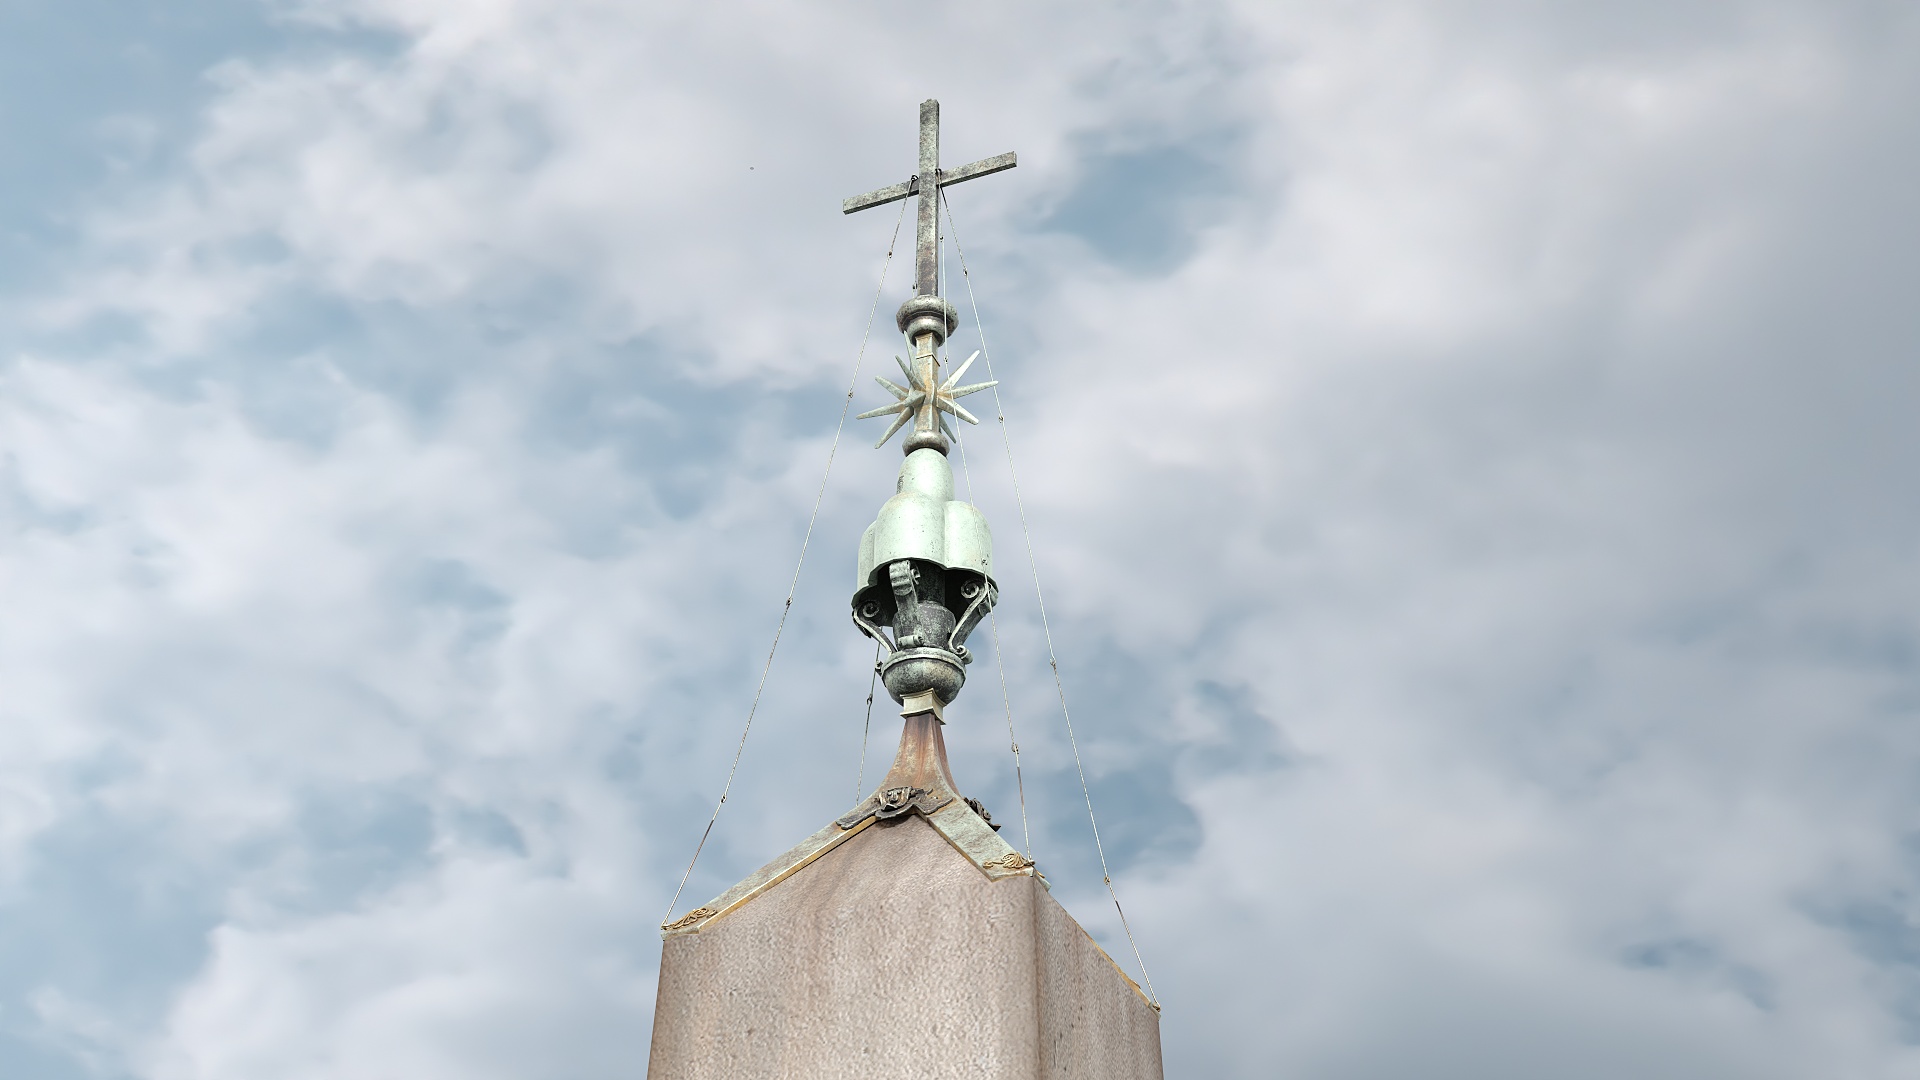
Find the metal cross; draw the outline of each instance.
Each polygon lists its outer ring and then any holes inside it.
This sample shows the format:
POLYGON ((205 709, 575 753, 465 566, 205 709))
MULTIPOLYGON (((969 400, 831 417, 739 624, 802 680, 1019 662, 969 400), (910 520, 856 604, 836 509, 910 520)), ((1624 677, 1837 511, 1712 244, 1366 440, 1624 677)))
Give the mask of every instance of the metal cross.
POLYGON ((843 213, 848 214, 918 195, 916 294, 924 296, 938 295, 939 226, 938 221, 939 192, 942 188, 1016 167, 1016 153, 1009 152, 946 171, 939 168, 939 102, 931 98, 920 105, 919 148, 919 172, 907 181, 844 200, 843 213))
MULTIPOLYGON (((939 167, 939 101, 930 99, 920 105, 919 170, 910 180, 844 200, 844 215, 918 195, 916 270, 916 297, 903 305, 897 319, 903 333, 907 333, 914 347, 914 362, 908 370, 910 388, 915 391, 912 409, 916 433, 904 445, 908 453, 921 446, 947 451, 947 441, 941 431, 940 411, 952 411, 950 399, 961 391, 939 381, 937 351, 958 316, 939 296, 939 205, 942 188, 1016 167, 1016 153, 1009 152, 946 171, 939 167)), ((890 386, 904 400, 908 390, 890 386)), ((901 426, 898 422, 888 431, 888 437, 901 426)))

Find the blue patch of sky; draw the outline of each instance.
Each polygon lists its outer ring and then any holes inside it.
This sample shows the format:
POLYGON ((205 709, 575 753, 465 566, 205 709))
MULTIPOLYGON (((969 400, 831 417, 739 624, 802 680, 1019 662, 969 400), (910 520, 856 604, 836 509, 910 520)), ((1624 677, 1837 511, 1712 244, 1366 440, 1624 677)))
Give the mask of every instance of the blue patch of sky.
POLYGON ((1101 837, 1111 872, 1120 873, 1142 864, 1171 865, 1189 862, 1200 846, 1203 831, 1196 813, 1181 797, 1175 779, 1174 762, 1161 756, 1140 762, 1130 769, 1107 771, 1087 779, 1097 814, 1103 806, 1101 837))
POLYGON ((392 789, 361 789, 312 797, 302 808, 297 825, 304 872, 298 876, 302 893, 311 899, 311 911, 333 911, 348 907, 361 898, 386 891, 426 866, 435 834, 435 819, 431 808, 408 794, 392 789))
MULTIPOLYGON (((566 547, 588 557, 619 551, 630 529, 658 514, 680 519, 697 513, 722 487, 723 476, 755 465, 741 460, 739 447, 754 425, 777 437, 824 432, 838 415, 839 395, 826 379, 779 391, 754 382, 718 384, 701 377, 695 360, 648 338, 609 344, 583 338, 567 326, 578 315, 556 281, 488 305, 451 310, 414 308, 398 303, 356 303, 314 290, 283 290, 257 304, 217 346, 200 356, 130 369, 147 390, 178 401, 198 400, 215 384, 233 392, 250 423, 263 435, 320 450, 361 417, 356 394, 373 393, 398 406, 427 437, 445 418, 459 391, 475 382, 513 385, 525 406, 516 436, 534 453, 577 454, 608 450, 645 496, 643 503, 620 500, 630 491, 541 508, 559 516, 566 547)), ((785 468, 784 460, 759 462, 762 472, 785 468)), ((66 343, 71 348, 100 347, 97 341, 66 343)))
POLYGON ((470 565, 457 559, 423 559, 398 581, 397 596, 412 602, 418 610, 454 619, 458 626, 455 644, 463 656, 469 654, 499 640, 511 625, 511 599, 482 580, 470 565))
POLYGON ((635 717, 622 722, 618 717, 612 720, 622 731, 600 760, 603 774, 616 785, 629 789, 638 789, 647 776, 646 743, 646 729, 640 718, 635 717))
POLYGON ((1760 1009, 1771 1010, 1774 1006, 1775 994, 1772 980, 1759 970, 1731 959, 1713 944, 1695 937, 1669 937, 1641 942, 1624 949, 1619 956, 1628 967, 1684 975, 1703 976, 1725 984, 1760 1009))
MULTIPOLYGON (((1155 675, 1159 668, 1100 638, 1063 650, 1062 668, 1083 759, 1088 765, 1088 786, 1111 872, 1119 873, 1144 864, 1167 865, 1190 861, 1204 839, 1200 818, 1183 794, 1195 779, 1235 772, 1281 768, 1291 759, 1280 727, 1256 709, 1246 688, 1213 681, 1174 687, 1155 675), (1169 720, 1182 700, 1201 720, 1174 730, 1169 720)), ((1045 837, 1046 854, 1060 866, 1064 877, 1099 880, 1099 868, 1077 774, 1070 760, 1047 762, 1030 754, 1026 761, 1032 808, 1043 816, 1036 829, 1045 837)), ((1057 705, 1050 700, 1022 718, 1021 723, 1064 733, 1057 705)))
MULTIPOLYGON (((285 905, 329 912, 392 887, 428 864, 435 817, 425 804, 395 790, 359 790, 308 799, 298 818, 300 864, 289 879, 279 862, 289 849, 283 842, 235 854, 225 870, 209 869, 203 859, 182 859, 161 823, 117 815, 95 805, 68 814, 37 837, 19 877, 0 899, 0 1075, 51 1076, 93 1074, 61 1063, 60 1041, 38 1027, 30 997, 49 989, 126 1026, 145 1026, 160 1019, 182 981, 204 964, 208 932, 223 919, 222 905, 233 875, 253 865, 276 863, 275 881, 295 883, 275 898, 285 905)), ((471 844, 524 854, 518 830, 492 810, 476 809, 458 814, 452 828, 471 844)))
MULTIPOLYGON (((223 870, 204 859, 182 860, 163 823, 84 802, 35 838, 19 877, 0 899, 0 1075, 58 1078, 103 1075, 100 1057, 40 1023, 31 1001, 37 992, 53 991, 124 1030, 138 1030, 159 1023, 180 985, 205 963, 208 933, 223 920, 225 898, 234 881, 255 869, 269 868, 278 903, 287 910, 333 911, 392 888, 428 865, 437 823, 429 806, 396 789, 314 794, 305 800, 291 830, 229 853, 223 870)), ((518 830, 500 814, 479 808, 457 811, 446 824, 454 837, 471 846, 525 854, 518 830)), ((107 755, 87 763, 71 775, 77 791, 90 791, 139 768, 127 754, 107 755)))
MULTIPOLYGON (((545 444, 577 452, 606 446, 633 476, 644 479, 659 509, 675 519, 693 515, 719 488, 723 475, 737 469, 736 455, 728 450, 739 443, 745 423, 768 423, 770 414, 778 418, 783 402, 741 385, 714 384, 696 377, 670 347, 646 338, 609 346, 582 346, 556 356, 542 375, 530 412, 528 436, 535 445, 545 444)), ((800 407, 784 402, 790 412, 800 407)))
POLYGON ((1891 900, 1861 900, 1845 906, 1838 914, 1837 921, 1863 955, 1876 962, 1920 969, 1920 925, 1907 909, 1909 905, 1896 898, 1891 900))
MULTIPOLYGON (((1501 695, 1500 708, 1478 707, 1476 727, 1495 740, 1499 753, 1512 754, 1530 779, 1569 798, 1589 798, 1639 760, 1643 747, 1644 735, 1607 718, 1607 710, 1614 692, 1606 659, 1590 648, 1538 662, 1531 676, 1517 676, 1501 695)), ((1472 710, 1460 697, 1434 698, 1435 707, 1472 710)))
MULTIPOLYGON (((546 117, 533 103, 488 96, 482 108, 470 114, 454 107, 446 98, 432 102, 424 124, 411 131, 404 145, 394 149, 411 157, 423 173, 458 173, 470 167, 476 148, 476 134, 484 134, 488 169, 501 171, 530 170, 538 166, 555 149, 555 140, 546 117), (476 131, 475 119, 485 125, 476 131)), ((475 88, 470 84, 458 84, 455 93, 475 88)))
POLYGON ((23 1019, 28 1010, 11 1000, 0 1000, 0 1074, 37 1080, 118 1080, 133 1075, 121 1069, 108 1067, 90 1060, 88 1055, 70 1048, 65 1038, 38 1028, 36 1022, 23 1019))
POLYGON ((1808 620, 1797 628, 1796 638, 1814 655, 1825 661, 1848 667, 1867 669, 1882 669, 1904 675, 1910 680, 1920 673, 1915 662, 1920 650, 1917 646, 1915 627, 1903 616, 1880 616, 1847 620, 1828 617, 1808 620))
POLYGON ((1213 129, 1183 138, 1109 146, 1082 143, 1081 154, 1084 163, 1077 183, 1061 197, 1037 225, 1038 230, 1065 233, 1083 241, 1104 260, 1126 271, 1143 274, 1165 274, 1182 264, 1196 251, 1202 231, 1221 220, 1230 209, 1230 200, 1237 192, 1233 167, 1244 141, 1241 132, 1213 129))
POLYGON ((29 998, 47 988, 123 1023, 157 1023, 178 985, 203 963, 207 933, 219 921, 220 890, 176 861, 159 825, 85 809, 66 815, 36 839, 21 879, 0 903, 0 1075, 47 1078, 99 1075, 60 1048, 63 1040, 40 1027, 29 998))
POLYGON ((1900 1024, 1903 1042, 1920 1046, 1920 921, 1914 918, 1909 897, 1896 896, 1878 900, 1859 900, 1841 907, 1832 922, 1845 933, 1855 951, 1890 973, 1893 997, 1887 1004, 1892 1015, 1900 1024))
POLYGON ((1189 689, 1190 701, 1208 723, 1208 729, 1183 740, 1184 766, 1202 775, 1274 770, 1288 764, 1293 757, 1279 725, 1258 710, 1248 687, 1204 680, 1189 689))
POLYGON ((527 857, 528 849, 524 834, 511 818, 495 810, 484 807, 459 807, 443 815, 442 822, 445 832, 458 843, 468 848, 521 858, 527 857))
MULTIPOLYGON (((515 300, 511 328, 502 325, 501 314, 510 305, 477 305, 456 310, 421 307, 394 300, 354 298, 296 283, 254 299, 223 322, 219 341, 193 356, 169 358, 137 369, 147 389, 187 401, 205 393, 209 380, 236 390, 249 416, 269 432, 322 447, 338 430, 339 385, 329 370, 357 390, 381 394, 428 427, 444 416, 457 391, 477 376, 494 375, 538 334, 528 324, 563 325, 565 311, 542 311, 539 289, 515 300)), ((138 329, 117 341, 92 327, 61 344, 69 350, 140 345, 138 329)))
POLYGON ((253 0, 202 0, 189 4, 152 0, 13 0, 0 20, 0 288, 18 288, 46 277, 72 248, 80 212, 91 200, 127 184, 142 184, 174 167, 200 109, 215 90, 204 74, 223 60, 240 55, 256 58, 316 47, 393 51, 400 44, 394 37, 359 28, 346 32, 275 18, 273 5, 253 0))
POLYGON ((700 357, 649 336, 607 343, 580 334, 579 289, 559 277, 541 276, 484 286, 482 302, 423 308, 392 301, 356 301, 310 288, 283 288, 253 304, 216 346, 202 355, 134 369, 145 388, 179 401, 204 396, 211 382, 234 390, 249 420, 268 436, 324 449, 355 416, 352 392, 376 393, 398 406, 427 433, 441 422, 460 390, 478 381, 514 386, 525 407, 518 436, 530 450, 569 454, 608 450, 647 494, 647 505, 622 505, 610 497, 564 509, 568 547, 588 556, 618 550, 623 531, 659 512, 676 519, 693 515, 719 491, 726 473, 784 470, 785 460, 743 461, 739 448, 755 427, 771 438, 826 433, 838 418, 842 397, 835 375, 784 388, 757 381, 716 382, 704 374, 700 357))

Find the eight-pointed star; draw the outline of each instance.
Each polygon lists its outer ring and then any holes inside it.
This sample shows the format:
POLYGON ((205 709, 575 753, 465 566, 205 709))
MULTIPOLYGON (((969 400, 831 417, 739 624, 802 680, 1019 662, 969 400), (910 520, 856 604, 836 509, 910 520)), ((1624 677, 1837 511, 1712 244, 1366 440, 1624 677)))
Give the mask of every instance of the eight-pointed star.
MULTIPOLYGON (((963 386, 955 385, 981 353, 977 350, 942 383, 931 387, 923 386, 917 373, 896 355, 895 360, 907 378, 909 386, 902 387, 876 375, 875 380, 897 398, 894 403, 859 414, 860 419, 892 414, 899 414, 874 447, 882 446, 914 417, 915 412, 926 403, 930 394, 938 416, 940 412, 950 413, 972 424, 979 423, 976 418, 956 403, 955 399, 996 386, 997 380, 963 386)), ((943 417, 939 417, 939 428, 952 438, 953 434, 943 417)))

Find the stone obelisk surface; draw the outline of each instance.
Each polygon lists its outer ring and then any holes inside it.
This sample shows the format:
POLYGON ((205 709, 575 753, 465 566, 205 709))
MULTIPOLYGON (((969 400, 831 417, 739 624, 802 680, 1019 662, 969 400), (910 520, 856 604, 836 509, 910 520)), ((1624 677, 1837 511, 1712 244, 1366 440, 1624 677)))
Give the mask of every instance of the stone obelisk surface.
POLYGON ((902 305, 896 321, 913 353, 905 387, 880 379, 895 401, 866 415, 895 415, 881 443, 911 422, 897 487, 859 543, 852 621, 881 648, 880 676, 905 718, 897 759, 871 796, 714 900, 666 924, 649 1071, 652 1080, 756 1080, 778 1078, 1027 1078, 1053 1080, 1160 1080, 1159 1009, 1052 897, 1034 862, 1003 840, 980 805, 963 797, 951 773, 941 729, 973 659, 964 642, 998 600, 987 521, 974 506, 954 499, 947 415, 976 422, 955 400, 994 384, 956 385, 967 364, 941 381, 941 349, 958 316, 938 292, 938 203, 941 187, 1015 166, 1010 153, 947 172, 938 167, 938 104, 921 105, 920 171, 909 181, 845 202, 846 213, 916 195, 920 201, 916 295, 902 305))

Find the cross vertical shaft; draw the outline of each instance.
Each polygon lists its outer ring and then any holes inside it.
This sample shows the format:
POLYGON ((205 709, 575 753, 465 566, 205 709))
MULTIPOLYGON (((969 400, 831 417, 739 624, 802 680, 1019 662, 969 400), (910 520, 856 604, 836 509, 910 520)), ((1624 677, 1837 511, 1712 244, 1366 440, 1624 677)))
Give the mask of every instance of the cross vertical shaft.
POLYGON ((920 105, 919 123, 918 205, 916 275, 916 294, 920 296, 937 296, 939 292, 939 220, 938 209, 940 182, 939 157, 939 102, 930 98, 920 105))
MULTIPOLYGON (((939 153, 939 102, 929 98, 920 105, 916 266, 916 296, 939 298, 939 206, 940 184, 939 153)), ((937 346, 945 335, 929 329, 910 334, 913 348, 912 368, 924 386, 933 386, 939 378, 937 346)), ((940 417, 930 393, 916 412, 913 432, 921 438, 914 445, 928 445, 946 452, 946 440, 942 437, 940 417)))

